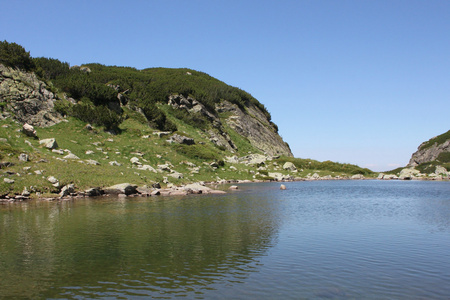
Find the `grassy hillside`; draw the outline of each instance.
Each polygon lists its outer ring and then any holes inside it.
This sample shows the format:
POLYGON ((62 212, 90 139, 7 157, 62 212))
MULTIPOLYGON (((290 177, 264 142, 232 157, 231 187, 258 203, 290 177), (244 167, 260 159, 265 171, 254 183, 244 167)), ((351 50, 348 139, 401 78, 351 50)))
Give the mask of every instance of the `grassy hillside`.
MULTIPOLYGON (((225 121, 230 115, 229 111, 215 111, 215 105, 223 100, 236 105, 246 114, 249 105, 259 108, 265 121, 263 126, 270 127, 276 132, 276 125, 270 122, 270 115, 263 105, 245 91, 228 85, 204 73, 188 69, 155 68, 140 70, 134 68, 89 64, 78 67, 71 67, 66 63, 50 58, 32 58, 20 45, 0 41, 0 63, 37 74, 57 97, 54 103, 56 110, 66 117, 62 123, 46 128, 36 128, 38 139, 29 138, 21 130, 23 124, 15 122, 9 118, 0 120, 0 152, 1 168, 0 195, 21 193, 25 188, 35 193, 46 194, 57 193, 60 187, 70 183, 75 184, 77 191, 93 187, 104 187, 119 183, 130 182, 141 186, 156 183, 166 185, 202 181, 216 182, 224 179, 243 180, 272 179, 278 174, 292 178, 306 177, 316 173, 321 176, 350 176, 356 174, 374 176, 374 172, 352 165, 284 157, 255 164, 235 160, 251 154, 264 154, 244 136, 239 134, 225 121), (206 113, 188 113, 182 109, 175 109, 167 103, 169 97, 174 94, 192 97, 214 115, 213 121, 206 113), (194 139, 195 144, 187 145, 167 142, 168 137, 174 134, 194 139), (55 138, 59 147, 52 151, 39 144, 39 139, 55 138), (213 141, 214 134, 220 136, 228 136, 234 145, 228 148, 213 141), (58 189, 47 180, 51 176, 56 177, 61 185, 58 189), (286 170, 281 167, 287 162, 292 162, 298 170, 286 170), (169 136, 156 135, 161 130, 169 131, 169 136), (227 163, 227 157, 236 156, 234 163, 227 163), (86 129, 87 123, 95 125, 93 130, 86 129), (79 159, 65 158, 70 153, 79 159)), ((2 99, 1 106, 5 107, 6 99, 2 99)))
MULTIPOLYGON (((206 143, 190 146, 166 143, 166 137, 160 138, 154 134, 154 130, 132 118, 126 119, 121 125, 121 135, 112 135, 99 128, 90 131, 85 128, 86 123, 71 117, 67 121, 48 128, 37 128, 37 133, 40 139, 55 138, 59 146, 58 150, 63 150, 65 154, 59 154, 43 147, 38 140, 27 137, 20 130, 22 125, 8 120, 0 121, 0 161, 14 164, 2 170, 3 177, 13 179, 13 185, 0 180, 0 195, 21 193, 24 188, 46 195, 59 192, 47 179, 50 175, 56 177, 62 186, 73 182, 79 191, 92 187, 104 187, 123 182, 130 182, 142 186, 159 182, 164 186, 164 177, 172 184, 180 185, 184 183, 201 181, 212 182, 224 179, 244 180, 265 179, 273 179, 268 176, 268 172, 278 172, 295 177, 305 177, 309 174, 317 173, 321 176, 329 175, 336 176, 348 176, 359 173, 368 176, 375 176, 368 170, 351 165, 283 157, 257 165, 224 162, 224 157, 232 154, 206 143), (168 171, 156 172, 145 170, 140 170, 130 160, 136 156, 143 165, 149 165, 156 169, 158 165, 169 164, 172 170, 183 174, 183 178, 173 178, 168 171), (292 172, 280 168, 287 161, 291 161, 299 168, 299 172, 292 172), (70 152, 78 156, 80 160, 63 159, 70 152), (18 156, 22 153, 29 155, 29 161, 19 161, 18 156), (91 160, 97 161, 100 165, 92 165, 87 162, 91 160), (113 160, 121 165, 109 165, 113 160)), ((189 125, 179 124, 189 134, 189 125)), ((201 137, 196 137, 201 142, 201 137)))

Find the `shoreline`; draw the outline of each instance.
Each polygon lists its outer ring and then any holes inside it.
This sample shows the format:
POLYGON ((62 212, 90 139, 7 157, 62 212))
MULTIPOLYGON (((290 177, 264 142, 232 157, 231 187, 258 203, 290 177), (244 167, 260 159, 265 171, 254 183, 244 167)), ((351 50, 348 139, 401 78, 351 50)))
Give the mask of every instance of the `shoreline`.
POLYGON ((274 180, 223 180, 216 182, 200 182, 190 183, 179 186, 173 186, 162 188, 149 187, 145 186, 141 187, 132 184, 124 183, 109 187, 100 188, 98 187, 76 192, 76 191, 71 192, 66 195, 53 196, 29 195, 23 195, 7 196, 0 199, 0 205, 20 202, 33 201, 68 201, 85 198, 105 198, 109 197, 126 198, 137 198, 160 197, 176 196, 199 195, 209 195, 228 194, 224 189, 216 189, 219 185, 223 186, 230 185, 226 190, 240 190, 236 185, 247 183, 266 183, 270 182, 279 183, 281 188, 285 182, 314 181, 328 181, 349 180, 353 181, 364 180, 395 181, 449 181, 449 178, 411 178, 405 179, 393 178, 389 179, 377 178, 363 178, 296 178, 292 180, 284 180, 280 181, 274 180))

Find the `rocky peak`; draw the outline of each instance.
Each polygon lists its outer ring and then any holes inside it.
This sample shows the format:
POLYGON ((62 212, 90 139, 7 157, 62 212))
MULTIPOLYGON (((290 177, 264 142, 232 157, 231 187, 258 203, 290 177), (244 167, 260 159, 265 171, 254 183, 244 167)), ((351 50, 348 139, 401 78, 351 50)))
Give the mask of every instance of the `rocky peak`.
POLYGON ((412 154, 412 156, 407 166, 412 167, 416 166, 423 163, 438 160, 440 155, 447 152, 450 152, 450 131, 443 134, 433 138, 428 141, 421 144, 416 152, 412 154))

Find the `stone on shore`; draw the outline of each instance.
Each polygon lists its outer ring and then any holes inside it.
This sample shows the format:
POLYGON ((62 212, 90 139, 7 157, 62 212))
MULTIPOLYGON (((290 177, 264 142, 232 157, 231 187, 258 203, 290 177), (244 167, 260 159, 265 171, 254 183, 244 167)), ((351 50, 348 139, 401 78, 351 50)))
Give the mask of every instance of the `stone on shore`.
POLYGON ((121 183, 123 184, 119 184, 108 187, 104 189, 104 193, 107 194, 112 194, 116 195, 121 194, 129 195, 137 193, 137 185, 135 185, 128 183, 121 183))

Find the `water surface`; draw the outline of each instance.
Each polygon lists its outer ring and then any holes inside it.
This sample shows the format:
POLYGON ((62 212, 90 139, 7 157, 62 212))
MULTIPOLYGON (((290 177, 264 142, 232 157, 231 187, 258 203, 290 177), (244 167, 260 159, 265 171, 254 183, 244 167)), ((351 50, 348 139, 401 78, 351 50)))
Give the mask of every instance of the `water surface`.
POLYGON ((285 183, 287 190, 281 191, 278 183, 240 184, 240 190, 223 195, 208 195, 167 198, 107 198, 57 202, 32 202, 0 206, 0 298, 21 297, 25 298, 72 299, 98 298, 115 299, 170 299, 174 298, 209 299, 231 298, 238 299, 450 299, 450 182, 392 181, 313 181, 285 183))

